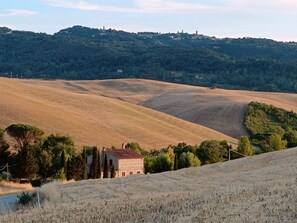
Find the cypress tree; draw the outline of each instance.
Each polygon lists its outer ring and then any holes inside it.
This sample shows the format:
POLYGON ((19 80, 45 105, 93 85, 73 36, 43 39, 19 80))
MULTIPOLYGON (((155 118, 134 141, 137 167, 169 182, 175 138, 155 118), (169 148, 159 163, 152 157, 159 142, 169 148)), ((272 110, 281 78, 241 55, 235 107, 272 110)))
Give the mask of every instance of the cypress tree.
POLYGON ((66 176, 67 170, 67 162, 65 152, 65 151, 63 148, 60 159, 61 164, 60 165, 60 169, 63 168, 64 168, 64 172, 66 176))
POLYGON ((101 178, 101 160, 100 151, 98 151, 98 155, 97 159, 98 157, 97 171, 97 177, 95 178, 101 178))
POLYGON ((19 157, 19 168, 20 166, 18 173, 19 171, 19 177, 22 178, 27 178, 31 179, 32 178, 37 174, 38 170, 38 164, 37 164, 34 152, 34 148, 30 147, 29 145, 25 145, 18 155, 19 157))
POLYGON ((113 164, 111 168, 111 173, 110 178, 115 178, 116 174, 115 170, 115 166, 113 164))
POLYGON ((82 162, 83 175, 83 179, 87 179, 87 170, 86 166, 87 160, 86 149, 84 148, 82 153, 82 157, 83 163, 82 162))
POLYGON ((178 170, 178 158, 177 154, 175 154, 174 161, 174 170, 178 170))
POLYGON ((92 162, 90 168, 90 178, 95 179, 97 178, 97 172, 98 160, 98 156, 97 147, 94 147, 93 149, 92 158, 92 162))
POLYGON ((103 174, 103 178, 108 178, 108 171, 109 173, 108 169, 108 165, 107 156, 105 153, 104 160, 104 167, 103 172, 104 170, 103 174))
POLYGON ((72 160, 68 159, 67 162, 67 167, 66 176, 67 180, 71 180, 72 179, 74 174, 73 175, 72 160))

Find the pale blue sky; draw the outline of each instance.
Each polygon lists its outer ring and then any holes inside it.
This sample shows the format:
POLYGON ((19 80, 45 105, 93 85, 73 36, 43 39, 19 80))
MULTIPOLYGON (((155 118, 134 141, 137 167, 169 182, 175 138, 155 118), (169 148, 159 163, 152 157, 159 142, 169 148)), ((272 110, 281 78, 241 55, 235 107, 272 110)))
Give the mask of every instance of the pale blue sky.
POLYGON ((297 0, 0 0, 0 26, 6 26, 13 29, 39 32, 54 33, 61 29, 76 25, 81 25, 96 28, 102 28, 102 27, 118 29, 135 32, 142 31, 173 32, 181 31, 193 33, 197 30, 202 34, 219 37, 259 37, 287 41, 297 41, 297 0))

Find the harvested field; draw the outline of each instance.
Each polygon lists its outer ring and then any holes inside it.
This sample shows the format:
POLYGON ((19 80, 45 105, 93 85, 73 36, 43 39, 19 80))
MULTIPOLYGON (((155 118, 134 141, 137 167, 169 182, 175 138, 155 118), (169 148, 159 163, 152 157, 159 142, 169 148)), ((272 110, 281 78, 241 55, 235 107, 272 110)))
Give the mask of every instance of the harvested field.
POLYGON ((262 92, 235 90, 212 89, 201 87, 188 86, 156 81, 136 79, 122 79, 120 80, 86 81, 51 81, 53 82, 34 80, 26 81, 26 83, 49 86, 61 89, 87 94, 95 94, 118 99, 140 105, 169 114, 182 119, 216 130, 234 138, 238 138, 242 135, 247 135, 246 129, 243 125, 243 117, 248 104, 252 101, 256 101, 273 105, 291 111, 297 112, 297 94, 262 92))
POLYGON ((82 145, 97 145, 100 147, 113 145, 118 147, 124 142, 138 141, 145 149, 162 148, 174 143, 185 142, 191 144, 199 144, 202 140, 211 139, 226 140, 232 144, 236 144, 236 140, 218 132, 151 109, 123 101, 89 92, 88 87, 80 86, 75 82, 30 80, 24 80, 0 78, 0 128, 4 128, 15 123, 21 123, 35 125, 44 130, 46 134, 55 133, 72 136, 78 150, 82 149, 82 145))
POLYGON ((0 222, 137 222, 297 222, 297 164, 296 160, 297 154, 297 148, 276 152, 195 168, 182 169, 178 171, 147 175, 135 175, 124 178, 90 180, 58 185, 56 190, 62 195, 56 197, 59 201, 54 198, 52 205, 48 202, 42 210, 34 209, 24 210, 8 215, 0 216, 0 222))

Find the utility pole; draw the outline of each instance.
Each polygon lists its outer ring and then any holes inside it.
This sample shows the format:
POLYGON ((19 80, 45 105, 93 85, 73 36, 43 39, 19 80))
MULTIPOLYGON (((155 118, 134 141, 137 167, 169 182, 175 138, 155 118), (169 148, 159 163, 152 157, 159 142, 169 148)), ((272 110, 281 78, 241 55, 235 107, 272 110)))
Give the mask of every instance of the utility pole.
POLYGON ((231 160, 230 155, 231 151, 242 156, 242 157, 246 157, 247 156, 243 154, 233 150, 229 149, 228 150, 228 160, 230 161, 231 160))

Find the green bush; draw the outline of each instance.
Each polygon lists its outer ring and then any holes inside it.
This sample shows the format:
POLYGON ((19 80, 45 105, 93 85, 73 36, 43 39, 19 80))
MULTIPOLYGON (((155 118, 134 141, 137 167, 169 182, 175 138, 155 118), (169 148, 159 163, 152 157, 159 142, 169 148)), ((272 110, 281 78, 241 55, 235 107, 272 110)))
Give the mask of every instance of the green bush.
POLYGON ((64 168, 62 168, 56 172, 53 176, 53 180, 54 179, 62 181, 66 181, 67 178, 66 177, 64 170, 64 168))
POLYGON ((201 165, 201 163, 197 156, 196 157, 193 153, 189 152, 185 153, 186 152, 182 153, 178 161, 178 167, 180 168, 197 167, 201 165))
POLYGON ((32 193, 26 192, 22 192, 22 194, 17 196, 18 200, 17 199, 17 204, 24 206, 26 206, 32 204, 33 200, 36 196, 36 194, 34 193, 30 194, 32 193))

